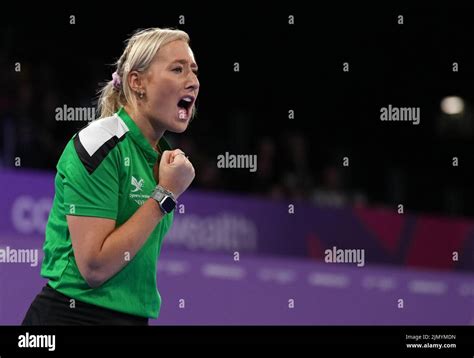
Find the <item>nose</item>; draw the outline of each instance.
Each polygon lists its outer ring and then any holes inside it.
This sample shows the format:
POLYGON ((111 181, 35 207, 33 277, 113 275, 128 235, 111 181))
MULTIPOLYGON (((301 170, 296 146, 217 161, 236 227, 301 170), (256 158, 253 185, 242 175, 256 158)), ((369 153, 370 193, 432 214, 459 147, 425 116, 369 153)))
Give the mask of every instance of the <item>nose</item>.
POLYGON ((199 80, 194 72, 191 72, 190 76, 189 76, 187 81, 186 88, 187 90, 191 90, 196 92, 196 96, 200 86, 199 80))

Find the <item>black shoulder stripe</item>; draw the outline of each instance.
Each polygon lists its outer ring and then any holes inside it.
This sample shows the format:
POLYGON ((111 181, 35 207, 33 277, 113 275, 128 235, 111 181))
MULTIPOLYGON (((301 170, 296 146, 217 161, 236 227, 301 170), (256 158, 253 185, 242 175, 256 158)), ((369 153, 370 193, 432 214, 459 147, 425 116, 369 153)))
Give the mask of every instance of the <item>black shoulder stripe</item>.
POLYGON ((121 141, 126 137, 126 133, 119 138, 116 136, 114 136, 107 141, 91 156, 88 153, 80 141, 78 132, 74 138, 74 146, 77 153, 81 161, 88 172, 92 174, 95 170, 101 163, 106 157, 111 150, 121 141))

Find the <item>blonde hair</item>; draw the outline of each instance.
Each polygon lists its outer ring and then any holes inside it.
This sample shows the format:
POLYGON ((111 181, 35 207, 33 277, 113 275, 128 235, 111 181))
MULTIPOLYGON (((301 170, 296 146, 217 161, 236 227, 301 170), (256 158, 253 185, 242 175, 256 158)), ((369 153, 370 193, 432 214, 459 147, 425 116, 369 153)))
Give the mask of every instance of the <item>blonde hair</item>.
POLYGON ((106 83, 99 92, 98 106, 99 118, 103 118, 113 115, 122 106, 128 105, 136 106, 136 99, 128 83, 128 74, 132 71, 143 72, 147 70, 159 49, 168 43, 177 40, 183 40, 189 44, 190 40, 186 32, 179 30, 167 28, 152 28, 136 31, 126 42, 126 46, 119 60, 115 63, 116 69, 116 73, 119 77, 121 85, 118 89, 112 80, 106 83))

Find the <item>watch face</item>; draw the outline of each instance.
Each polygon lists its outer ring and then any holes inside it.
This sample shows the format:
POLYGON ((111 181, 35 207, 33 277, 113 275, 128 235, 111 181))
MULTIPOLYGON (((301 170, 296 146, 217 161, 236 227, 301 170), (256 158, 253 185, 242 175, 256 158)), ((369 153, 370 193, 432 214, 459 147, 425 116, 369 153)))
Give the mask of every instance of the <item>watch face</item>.
POLYGON ((162 208, 168 213, 170 213, 175 207, 175 202, 170 197, 166 197, 161 203, 162 208))

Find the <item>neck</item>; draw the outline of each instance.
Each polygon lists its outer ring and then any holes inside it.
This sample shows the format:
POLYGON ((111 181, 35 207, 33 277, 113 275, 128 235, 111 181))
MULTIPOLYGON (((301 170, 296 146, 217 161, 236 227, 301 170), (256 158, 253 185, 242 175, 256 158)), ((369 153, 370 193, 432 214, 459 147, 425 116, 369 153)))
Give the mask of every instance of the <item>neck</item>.
POLYGON ((134 109, 127 105, 124 108, 129 115, 143 134, 146 139, 150 144, 155 151, 159 141, 163 135, 166 130, 160 126, 156 124, 157 123, 139 111, 134 110, 134 109))

